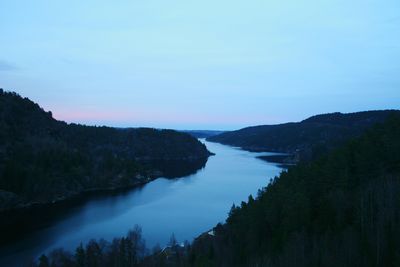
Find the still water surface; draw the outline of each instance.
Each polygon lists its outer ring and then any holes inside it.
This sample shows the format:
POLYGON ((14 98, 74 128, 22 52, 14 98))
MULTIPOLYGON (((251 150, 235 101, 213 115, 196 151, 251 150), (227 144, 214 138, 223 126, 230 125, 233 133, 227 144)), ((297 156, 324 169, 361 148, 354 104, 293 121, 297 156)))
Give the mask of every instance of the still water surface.
POLYGON ((179 241, 191 240, 200 234, 212 228, 219 222, 224 222, 233 203, 237 204, 248 199, 249 194, 257 195, 257 190, 267 185, 270 179, 279 174, 282 169, 275 164, 266 162, 255 157, 259 155, 267 155, 273 153, 254 153, 219 144, 207 142, 202 140, 210 151, 217 154, 209 158, 205 167, 192 175, 173 180, 160 178, 142 187, 118 194, 91 198, 84 203, 68 209, 63 215, 43 227, 32 232, 0 249, 0 266, 11 266, 59 247, 72 250, 82 242, 86 242, 92 238, 110 240, 114 237, 124 236, 135 224, 141 225, 147 248, 151 248, 158 243, 162 246, 167 243, 173 232, 179 241))

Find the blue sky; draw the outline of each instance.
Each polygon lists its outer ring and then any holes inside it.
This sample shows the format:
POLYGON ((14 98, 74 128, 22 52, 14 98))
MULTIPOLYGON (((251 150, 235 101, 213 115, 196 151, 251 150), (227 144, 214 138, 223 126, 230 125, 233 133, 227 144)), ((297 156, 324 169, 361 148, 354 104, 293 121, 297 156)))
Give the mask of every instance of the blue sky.
POLYGON ((266 1, 205 0, 201 1, 120 0, 112 1, 36 1, 2 0, 0 4, 0 87, 17 92, 37 102, 47 110, 51 110, 57 119, 88 124, 119 126, 146 126, 185 129, 234 129, 252 125, 297 121, 314 114, 338 111, 347 112, 376 109, 400 108, 400 1, 394 0, 266 1))

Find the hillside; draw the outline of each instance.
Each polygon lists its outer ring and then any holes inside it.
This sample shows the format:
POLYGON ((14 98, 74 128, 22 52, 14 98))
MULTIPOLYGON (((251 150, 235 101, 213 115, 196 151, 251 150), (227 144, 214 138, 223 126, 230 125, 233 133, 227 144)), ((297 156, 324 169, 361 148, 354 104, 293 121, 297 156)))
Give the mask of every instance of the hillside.
POLYGON ((164 262, 160 266, 289 266, 323 266, 327 267, 342 266, 400 266, 400 116, 393 116, 384 123, 369 130, 359 138, 351 141, 323 157, 310 163, 299 164, 278 176, 265 188, 260 190, 256 198, 249 196, 248 202, 232 208, 226 224, 216 226, 211 234, 206 233, 197 238, 192 245, 184 249, 176 248, 176 253, 170 255, 169 259, 159 255, 148 258, 142 266, 158 266, 156 263, 164 262))
POLYGON ((385 122, 368 130, 360 137, 350 141, 326 155, 314 161, 297 165, 275 178, 264 188, 259 191, 257 197, 249 196, 248 201, 231 208, 226 224, 219 224, 213 229, 199 236, 191 244, 187 243, 182 248, 172 235, 168 248, 155 247, 151 255, 146 256, 140 229, 136 228, 124 238, 114 239, 113 243, 93 240, 84 247, 79 246, 73 254, 58 249, 39 259, 40 266, 81 266, 78 262, 88 262, 88 266, 192 266, 223 267, 239 266, 302 267, 316 266, 333 267, 339 266, 350 267, 391 267, 400 266, 400 134, 400 116, 394 114, 385 122))
POLYGON ((297 123, 289 123, 274 125, 268 125, 249 127, 235 131, 227 132, 206 139, 209 141, 240 147, 246 150, 255 151, 265 151, 291 153, 293 156, 285 159, 289 161, 308 160, 316 157, 333 148, 338 146, 348 139, 356 137, 363 133, 366 129, 377 123, 382 122, 391 114, 400 114, 400 110, 383 110, 381 111, 369 111, 345 114, 339 113, 334 113, 314 116, 297 123))
POLYGON ((191 135, 196 138, 206 138, 224 133, 224 131, 210 130, 182 130, 181 132, 187 133, 191 135))
POLYGON ((193 172, 204 165, 210 153, 205 146, 189 135, 171 130, 159 130, 147 128, 129 129, 118 129, 107 127, 93 127, 67 123, 53 119, 51 112, 46 112, 37 104, 15 93, 5 92, 0 89, 0 211, 6 209, 25 206, 35 203, 46 203, 64 199, 89 190, 120 188, 144 183, 153 178, 162 176, 171 177, 183 175, 193 172), (183 166, 181 173, 177 171, 176 165, 183 166))

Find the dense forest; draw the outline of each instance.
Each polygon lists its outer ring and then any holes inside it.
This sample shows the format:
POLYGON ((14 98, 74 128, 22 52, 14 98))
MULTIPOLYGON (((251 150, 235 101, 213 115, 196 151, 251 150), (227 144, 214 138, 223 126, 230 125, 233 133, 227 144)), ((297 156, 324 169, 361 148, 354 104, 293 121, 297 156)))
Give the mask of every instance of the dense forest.
POLYGON ((289 163, 295 163, 301 160, 310 160, 321 155, 343 143, 350 138, 356 137, 362 134, 364 130, 372 126, 377 123, 382 122, 391 114, 400 114, 399 110, 384 110, 380 111, 371 111, 352 113, 347 114, 337 113, 318 115, 309 118, 297 123, 289 123, 274 125, 264 125, 244 128, 236 131, 227 132, 206 138, 210 141, 239 147, 251 151, 263 151, 282 152, 289 153, 291 156, 283 157, 263 157, 267 160, 289 163))
POLYGON ((251 195, 247 203, 243 202, 239 207, 232 207, 226 224, 217 226, 214 230, 216 236, 204 235, 194 242, 186 263, 195 266, 400 266, 400 116, 392 116, 383 124, 376 126, 357 139, 351 140, 344 146, 312 162, 300 164, 283 173, 272 181, 267 187, 260 191, 254 200, 251 195))
POLYGON ((225 224, 219 224, 212 230, 200 236, 191 244, 179 245, 173 237, 168 247, 161 250, 158 246, 147 257, 141 239, 137 237, 141 230, 136 227, 133 234, 121 239, 116 239, 110 243, 103 240, 97 241, 93 240, 84 247, 80 246, 73 253, 57 250, 47 256, 43 255, 33 266, 122 266, 281 266, 297 266, 301 267, 320 266, 400 266, 400 116, 392 115, 382 124, 377 125, 368 130, 360 137, 347 141, 346 144, 311 162, 303 162, 289 169, 274 179, 264 188, 260 190, 255 198, 251 196, 239 206, 233 206, 225 224))
POLYGON ((48 203, 74 196, 88 190, 107 189, 119 188, 141 184, 155 177, 185 175, 195 171, 204 165, 210 153, 204 145, 190 135, 170 130, 162 130, 147 128, 125 129, 119 129, 107 127, 93 127, 67 123, 53 119, 51 112, 46 112, 37 104, 12 92, 6 92, 0 89, 0 211, 18 207, 24 207, 37 203, 48 203), (178 171, 176 165, 181 166, 178 171))

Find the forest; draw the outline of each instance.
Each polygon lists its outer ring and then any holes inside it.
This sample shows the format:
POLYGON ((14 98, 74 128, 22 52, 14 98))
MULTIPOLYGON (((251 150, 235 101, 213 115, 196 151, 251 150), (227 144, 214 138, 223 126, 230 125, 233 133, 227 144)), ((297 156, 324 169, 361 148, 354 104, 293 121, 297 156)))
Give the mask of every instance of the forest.
MULTIPOLYGON (((31 265, 40 267, 55 266, 213 266, 350 266, 400 266, 400 116, 394 114, 388 117, 386 121, 372 127, 359 137, 348 140, 345 144, 314 160, 302 162, 296 166, 290 168, 274 179, 254 197, 250 195, 247 201, 231 208, 226 223, 217 225, 212 231, 202 234, 192 242, 181 245, 172 237, 169 246, 163 249, 157 247, 150 251, 144 249, 141 239, 126 237, 109 242, 103 241, 91 241, 85 247, 79 246, 74 253, 58 250, 42 257, 31 265)), ((134 233, 140 233, 140 228, 136 227, 134 233)))
MULTIPOLYGON (((244 128, 236 131, 226 132, 213 136, 208 137, 206 140, 239 147, 246 150, 253 151, 284 152, 290 154, 285 158, 280 158, 277 162, 290 163, 296 163, 303 160, 311 160, 317 158, 321 155, 342 144, 348 139, 360 136, 367 129, 377 123, 382 122, 391 114, 400 114, 400 110, 377 110, 343 114, 338 112, 313 116, 300 122, 296 122, 273 125, 263 125, 244 128)), ((277 158, 267 157, 264 159, 275 162, 277 158)))
POLYGON ((390 116, 384 124, 377 125, 358 138, 349 141, 343 146, 316 160, 293 167, 271 181, 264 189, 260 190, 255 199, 251 196, 238 207, 232 207, 226 224, 217 226, 214 230, 215 236, 205 235, 194 242, 186 262, 192 266, 400 266, 400 152, 400 116, 390 116))
POLYGON ((118 129, 109 127, 87 126, 75 124, 69 124, 54 119, 51 112, 46 112, 37 104, 13 92, 7 92, 0 89, 0 211, 31 206, 41 203, 50 203, 68 198, 89 190, 124 188, 144 183, 157 177, 174 177, 180 174, 173 165, 185 166, 182 175, 193 172, 202 167, 211 153, 196 139, 188 134, 170 130, 143 128, 118 129))

